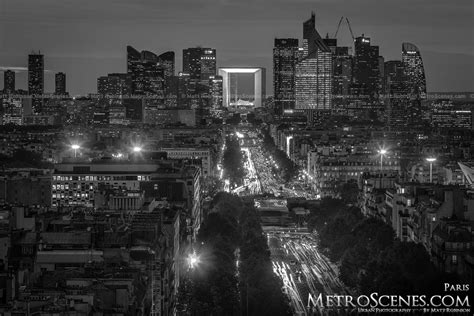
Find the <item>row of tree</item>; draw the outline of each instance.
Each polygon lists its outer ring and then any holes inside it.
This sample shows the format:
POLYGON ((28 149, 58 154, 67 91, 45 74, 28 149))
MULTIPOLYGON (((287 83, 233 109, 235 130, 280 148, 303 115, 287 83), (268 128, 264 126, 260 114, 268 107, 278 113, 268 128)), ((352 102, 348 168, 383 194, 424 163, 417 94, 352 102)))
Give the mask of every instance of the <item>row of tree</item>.
POLYGON ((267 128, 262 129, 263 141, 263 149, 273 157, 275 161, 279 168, 274 168, 274 171, 279 173, 279 174, 285 182, 291 181, 298 173, 298 168, 285 153, 275 146, 274 142, 269 133, 267 128))
POLYGON ((254 208, 246 206, 239 197, 226 193, 221 192, 216 195, 212 202, 211 211, 203 223, 197 237, 199 264, 190 274, 190 278, 181 285, 178 298, 178 307, 182 315, 290 315, 289 304, 281 290, 282 285, 277 276, 273 274, 268 246, 260 225, 258 216, 254 208))
POLYGON ((46 168, 44 169, 52 168, 52 163, 47 162, 43 160, 43 158, 41 154, 23 149, 18 149, 13 152, 11 156, 4 155, 0 154, 0 166, 4 168, 46 168))
POLYGON ((309 227, 316 230, 319 234, 321 247, 325 250, 333 262, 338 262, 340 266, 340 278, 346 285, 363 294, 377 292, 381 294, 393 294, 404 295, 441 293, 444 282, 454 282, 456 277, 439 272, 434 266, 426 250, 422 245, 410 242, 403 242, 396 240, 392 227, 377 218, 367 218, 362 215, 359 208, 347 205, 343 200, 324 198, 319 206, 311 210, 309 221, 309 227))
POLYGON ((223 160, 224 176, 229 179, 231 184, 239 186, 243 183, 243 179, 245 175, 245 171, 243 166, 243 162, 245 158, 244 154, 241 150, 238 138, 235 136, 227 136, 226 139, 226 147, 223 156, 223 160))

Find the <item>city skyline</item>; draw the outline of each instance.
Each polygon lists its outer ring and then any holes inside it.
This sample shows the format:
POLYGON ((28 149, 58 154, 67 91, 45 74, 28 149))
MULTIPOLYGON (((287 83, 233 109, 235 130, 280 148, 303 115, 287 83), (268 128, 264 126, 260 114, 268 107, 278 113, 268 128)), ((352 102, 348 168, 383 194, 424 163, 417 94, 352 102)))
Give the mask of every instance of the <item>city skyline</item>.
POLYGON ((469 285, 474 284, 474 75, 474 0, 354 0, 85 0, 0 0, 0 271, 0 315, 9 315, 254 316, 385 314, 472 314, 469 285))
MULTIPOLYGON (((198 46, 215 48, 217 52, 217 67, 250 66, 272 69, 272 51, 275 38, 292 37, 301 39, 301 21, 305 20, 313 9, 316 13, 316 25, 323 37, 328 33, 333 36, 340 16, 346 16, 350 19, 355 36, 365 35, 371 38, 373 45, 377 45, 386 61, 399 59, 402 42, 412 42, 419 48, 425 65, 428 92, 459 91, 471 91, 474 71, 471 29, 472 5, 468 0, 449 5, 438 1, 421 1, 410 3, 412 12, 406 7, 389 3, 382 4, 367 0, 344 6, 340 1, 299 2, 293 6, 294 2, 281 1, 274 7, 265 1, 253 3, 226 1, 210 1, 176 4, 166 2, 159 5, 147 1, 131 4, 119 1, 113 5, 107 2, 96 3, 90 9, 69 3, 58 9, 54 1, 43 1, 39 4, 26 1, 15 2, 4 0, 0 5, 2 23, 0 61, 0 69, 17 67, 16 83, 18 88, 26 89, 27 72, 19 69, 26 68, 28 54, 33 50, 41 50, 45 58, 45 87, 46 92, 54 92, 54 72, 64 72, 68 78, 68 89, 72 95, 96 92, 96 78, 108 73, 126 72, 126 44, 155 52, 174 51, 176 55, 176 72, 181 71, 183 49, 198 46), (427 13, 417 17, 417 7, 427 13), (35 13, 34 17, 28 15, 26 8, 35 13)), ((352 46, 349 31, 342 25, 337 38, 342 44, 352 46)), ((271 77, 267 77, 267 91, 272 94, 271 77)))

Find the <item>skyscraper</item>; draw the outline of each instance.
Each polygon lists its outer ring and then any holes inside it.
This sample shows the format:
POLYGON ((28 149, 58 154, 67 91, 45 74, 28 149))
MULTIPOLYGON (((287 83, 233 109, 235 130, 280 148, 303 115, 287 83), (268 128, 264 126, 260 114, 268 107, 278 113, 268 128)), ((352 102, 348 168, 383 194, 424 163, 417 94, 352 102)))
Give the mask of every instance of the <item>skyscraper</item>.
POLYGON ((41 112, 44 90, 44 56, 40 52, 36 53, 33 53, 28 56, 28 92, 32 97, 32 105, 33 113, 37 114, 41 112))
POLYGON ((144 90, 144 79, 143 74, 144 70, 143 64, 141 58, 141 53, 137 50, 131 46, 127 46, 127 72, 130 76, 132 81, 131 91, 135 94, 143 94, 144 90))
POLYGON ((66 77, 65 73, 60 72, 55 74, 55 94, 58 95, 66 95, 66 77))
POLYGON ((384 77, 383 81, 384 93, 385 111, 387 118, 387 125, 391 128, 398 128, 405 127, 411 122, 408 118, 409 110, 408 112, 409 101, 406 90, 406 80, 405 80, 403 63, 398 60, 384 62, 384 77))
POLYGON ((210 76, 215 76, 217 71, 216 62, 216 50, 211 48, 204 48, 201 57, 201 72, 200 79, 204 81, 209 80, 210 76))
POLYGON ((127 72, 130 76, 132 81, 132 93, 140 95, 154 95, 162 98, 164 93, 164 77, 165 69, 161 66, 157 55, 149 51, 144 51, 140 52, 131 46, 127 46, 127 72))
POLYGON ((315 14, 311 13, 311 18, 303 23, 303 50, 302 59, 296 64, 295 87, 295 108, 300 109, 327 110, 331 110, 332 106, 332 53, 330 49, 324 42, 315 27, 315 14))
MULTIPOLYGON (((97 81, 97 89, 98 93, 102 96, 115 96, 120 97, 131 93, 131 78, 129 74, 123 73, 113 73, 106 76, 99 77, 97 81)), ((109 99, 113 98, 108 97, 109 99)))
POLYGON ((210 85, 211 108, 216 109, 220 109, 223 105, 223 77, 221 76, 215 75, 217 76, 211 76, 209 80, 210 80, 209 87, 210 85))
POLYGON ((412 99, 422 99, 426 98, 426 81, 423 63, 420 51, 414 44, 408 43, 402 43, 402 61, 403 65, 408 86, 407 88, 410 94, 412 99))
POLYGON ((370 102, 377 100, 380 92, 380 82, 381 84, 379 66, 379 47, 371 45, 371 38, 365 37, 363 33, 362 36, 356 38, 354 43, 355 49, 353 72, 353 77, 352 94, 370 102))
POLYGON ((15 72, 10 70, 6 70, 4 73, 4 93, 7 94, 13 94, 15 91, 15 72))
POLYGON ((158 56, 158 61, 159 65, 164 71, 164 77, 165 81, 174 76, 175 72, 175 53, 172 51, 168 51, 158 56))
POLYGON ((337 112, 344 112, 348 103, 352 78, 352 66, 353 60, 352 56, 349 52, 349 47, 345 47, 337 46, 337 38, 329 38, 328 35, 323 40, 325 44, 329 47, 332 53, 332 104, 332 109, 337 112))
POLYGON ((321 38, 319 34, 316 30, 315 19, 315 14, 316 13, 312 12, 311 15, 310 19, 309 19, 303 23, 303 52, 304 56, 306 56, 316 50, 317 44, 318 39, 322 39, 321 38))
POLYGON ((296 66, 298 59, 298 39, 288 38, 283 39, 275 39, 273 53, 273 78, 274 96, 275 108, 278 113, 282 113, 285 109, 293 109, 295 106, 295 78, 296 66))
POLYGON ((216 75, 217 68, 216 65, 216 49, 208 48, 197 47, 195 48, 189 48, 183 50, 183 72, 189 74, 191 79, 196 79, 204 81, 208 81, 210 76, 216 75))

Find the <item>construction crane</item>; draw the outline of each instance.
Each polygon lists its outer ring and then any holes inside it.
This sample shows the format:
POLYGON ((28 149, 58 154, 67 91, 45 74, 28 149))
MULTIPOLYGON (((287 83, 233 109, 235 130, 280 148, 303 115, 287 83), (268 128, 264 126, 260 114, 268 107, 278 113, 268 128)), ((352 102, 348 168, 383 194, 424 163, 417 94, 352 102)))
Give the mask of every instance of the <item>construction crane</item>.
POLYGON ((348 26, 353 40, 355 40, 354 34, 351 27, 350 23, 347 17, 346 18, 347 24, 348 26))
POLYGON ((334 38, 337 38, 337 35, 342 22, 344 17, 342 15, 341 17, 338 24, 337 29, 335 33, 334 38))
MULTIPOLYGON (((353 32, 348 18, 346 16, 345 20, 347 24, 353 40, 355 40, 355 37, 353 32)), ((341 17, 338 24, 337 29, 335 33, 334 38, 337 38, 337 35, 339 31, 341 25, 344 18, 342 15, 341 17)))

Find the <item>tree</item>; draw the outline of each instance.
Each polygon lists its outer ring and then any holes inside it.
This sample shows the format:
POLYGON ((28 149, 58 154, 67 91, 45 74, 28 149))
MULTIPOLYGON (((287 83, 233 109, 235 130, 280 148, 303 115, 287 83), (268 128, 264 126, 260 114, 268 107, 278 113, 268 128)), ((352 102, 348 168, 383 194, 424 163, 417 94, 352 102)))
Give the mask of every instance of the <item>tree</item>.
POLYGON ((205 196, 214 196, 222 189, 223 185, 222 181, 217 177, 215 176, 207 176, 207 177, 203 179, 202 184, 203 188, 203 192, 205 196))
POLYGON ((223 162, 224 172, 225 176, 229 178, 232 184, 240 185, 242 183, 245 172, 243 166, 244 156, 240 148, 238 140, 234 137, 226 137, 226 148, 223 157, 223 162))
POLYGON ((352 180, 348 180, 350 181, 346 182, 339 186, 339 195, 343 201, 347 204, 354 204, 358 201, 359 189, 357 182, 358 181, 352 180))
POLYGON ((241 308, 246 310, 245 315, 291 315, 288 299, 281 291, 282 285, 280 281, 273 272, 269 249, 256 210, 252 207, 247 206, 239 197, 228 193, 218 192, 211 203, 212 210, 205 219, 197 237, 198 252, 201 258, 201 264, 193 272, 191 278, 182 284, 178 298, 178 307, 180 311, 192 311, 192 315, 239 315, 241 308), (236 265, 236 253, 239 253, 240 263, 238 273, 236 265))
POLYGON ((52 164, 47 162, 43 161, 41 154, 24 149, 19 149, 12 153, 12 157, 4 156, 0 157, 0 163, 4 166, 12 168, 18 167, 19 168, 23 167, 32 168, 52 168, 52 164))
POLYGON ((359 276, 366 264, 369 257, 369 252, 366 247, 360 244, 355 244, 357 245, 346 250, 343 255, 341 260, 340 275, 342 281, 347 285, 354 288, 359 284, 359 276))

